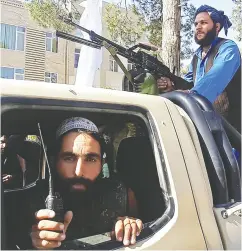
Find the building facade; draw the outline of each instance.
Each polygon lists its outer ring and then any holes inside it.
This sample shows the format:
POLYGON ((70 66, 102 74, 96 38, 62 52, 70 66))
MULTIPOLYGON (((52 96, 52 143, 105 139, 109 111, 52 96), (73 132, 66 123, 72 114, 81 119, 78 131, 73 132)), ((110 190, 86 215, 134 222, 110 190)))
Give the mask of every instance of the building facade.
MULTIPOLYGON (((82 48, 82 45, 69 41, 60 38, 56 38, 54 30, 42 28, 32 19, 23 2, 15 0, 0 0, 1 8, 1 34, 0 41, 1 63, 1 78, 6 78, 22 80, 30 80, 66 84, 74 84, 80 52, 82 48)), ((95 87, 111 88, 113 89, 122 90, 122 83, 123 73, 116 63, 104 48, 102 51, 102 63, 99 70, 97 71, 94 83, 95 87)), ((103 20, 103 26, 102 36, 107 37, 108 33, 103 20)), ((122 58, 123 63, 130 68, 130 64, 126 59, 122 58)), ((106 4, 107 3, 103 2, 103 12, 106 4)), ((79 7, 80 12, 83 11, 82 7, 79 7)))

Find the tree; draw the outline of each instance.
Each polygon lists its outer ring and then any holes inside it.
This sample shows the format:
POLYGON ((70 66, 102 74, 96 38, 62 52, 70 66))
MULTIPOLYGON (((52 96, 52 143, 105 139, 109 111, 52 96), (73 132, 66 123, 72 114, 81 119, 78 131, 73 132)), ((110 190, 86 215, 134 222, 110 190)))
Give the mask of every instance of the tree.
POLYGON ((142 16, 145 23, 147 33, 147 37, 149 41, 153 44, 157 46, 161 46, 162 32, 162 13, 163 5, 162 0, 133 0, 133 14, 142 16))
POLYGON ((162 53, 161 57, 164 64, 168 66, 172 71, 178 75, 179 74, 180 58, 179 54, 180 50, 180 30, 181 26, 180 22, 181 18, 181 11, 180 0, 167 0, 163 1, 163 14, 162 37, 162 53))
MULTIPOLYGON (((25 3, 26 8, 28 9, 32 18, 41 26, 45 28, 54 28, 54 29, 62 31, 67 32, 71 31, 74 28, 64 22, 64 18, 67 18, 69 14, 67 6, 68 2, 69 4, 68 0, 32 0, 31 2, 27 3, 25 3)), ((72 11, 72 15, 76 18, 77 18, 79 13, 76 11, 72 11)))
MULTIPOLYGON (((162 47, 162 41, 166 39, 164 36, 162 40, 162 30, 165 27, 162 27, 163 21, 164 15, 163 17, 164 12, 171 14, 170 10, 166 12, 168 7, 164 7, 165 1, 159 0, 133 0, 133 4, 132 7, 127 8, 127 5, 125 10, 132 11, 132 16, 138 16, 141 24, 146 27, 145 28, 144 32, 149 42, 159 47, 162 47)), ((176 44, 176 49, 174 54, 170 53, 172 57, 176 57, 175 61, 177 70, 179 67, 179 55, 183 59, 190 58, 193 52, 191 48, 192 41, 193 37, 193 31, 192 27, 194 19, 195 9, 193 5, 189 3, 189 0, 181 0, 181 19, 177 19, 177 16, 177 15, 173 15, 173 18, 176 18, 176 23, 181 25, 177 25, 177 29, 176 34, 178 41, 178 48, 176 44), (179 36, 181 36, 181 42, 179 42, 179 36)), ((122 34, 122 38, 126 37, 125 33, 127 30, 125 25, 115 25, 115 22, 117 22, 117 15, 110 16, 109 8, 105 15, 105 20, 112 38, 117 42, 121 40, 117 36, 118 33, 122 34), (110 25, 113 29, 109 29, 110 25), (113 37, 112 34, 116 34, 113 37)), ((138 36, 136 41, 131 41, 134 43, 142 37, 142 29, 136 29, 140 25, 136 22, 132 22, 133 27, 140 32, 138 36)), ((120 9, 120 4, 118 5, 111 4, 112 6, 113 13, 118 9, 120 9)), ((124 14, 122 17, 118 16, 118 23, 122 23, 120 22, 127 17, 124 14)), ((176 4, 178 13, 178 16, 180 15, 179 4, 176 4)), ((128 40, 122 43, 124 44, 128 44, 128 40)), ((170 32, 168 25, 166 30, 170 32)), ((170 66, 172 70, 174 66, 170 66)), ((168 38, 172 43, 174 42, 168 38)), ((169 56, 163 56, 166 58, 169 56)), ((162 60, 165 62, 167 60, 162 60)))
POLYGON ((181 0, 181 26, 181 48, 180 55, 181 59, 189 59, 193 54, 192 44, 193 40, 193 35, 194 37, 193 30, 193 26, 196 9, 195 6, 190 3, 189 4, 189 0, 181 0))
POLYGON ((232 28, 236 31, 237 35, 236 38, 239 42, 242 41, 242 0, 233 0, 234 4, 234 6, 232 10, 232 15, 231 19, 233 24, 232 28))
POLYGON ((145 23, 143 18, 138 12, 136 15, 132 15, 133 11, 135 11, 133 6, 126 7, 128 8, 124 12, 120 5, 108 4, 105 11, 105 15, 104 18, 106 22, 108 31, 110 36, 113 41, 125 46, 128 47, 134 44, 138 40, 139 40, 144 33, 145 31, 145 23))

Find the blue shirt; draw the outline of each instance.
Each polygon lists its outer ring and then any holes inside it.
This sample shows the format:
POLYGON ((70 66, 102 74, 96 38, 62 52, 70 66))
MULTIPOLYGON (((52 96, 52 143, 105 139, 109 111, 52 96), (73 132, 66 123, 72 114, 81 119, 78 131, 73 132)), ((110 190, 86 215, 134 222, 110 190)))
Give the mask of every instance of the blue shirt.
MULTIPOLYGON (((232 79, 236 72, 240 66, 240 53, 238 47, 234 41, 230 40, 226 40, 220 47, 214 59, 213 64, 210 70, 206 74, 205 72, 208 56, 211 50, 216 44, 218 41, 217 37, 213 42, 206 56, 202 60, 202 49, 200 46, 195 53, 198 56, 196 75, 194 86, 191 90, 196 92, 202 95, 208 99, 212 104, 220 94, 221 94, 232 79)), ((194 81, 193 80, 193 67, 191 62, 189 68, 189 72, 185 75, 184 79, 190 82, 194 81)))

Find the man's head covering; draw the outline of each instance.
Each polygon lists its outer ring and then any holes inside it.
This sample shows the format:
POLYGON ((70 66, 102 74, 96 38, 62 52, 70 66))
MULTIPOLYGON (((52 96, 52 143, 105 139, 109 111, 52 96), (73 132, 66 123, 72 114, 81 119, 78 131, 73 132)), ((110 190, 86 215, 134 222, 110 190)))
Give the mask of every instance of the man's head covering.
MULTIPOLYGON (((90 132, 99 133, 98 127, 91 121, 85 118, 79 117, 72 117, 65 120, 61 123, 57 129, 56 134, 56 139, 60 138, 61 136, 70 131, 76 129, 78 129, 82 131, 86 131, 90 132)), ((102 168, 102 174, 104 178, 109 178, 110 174, 109 175, 109 170, 108 163, 105 162, 102 168)), ((103 158, 104 159, 106 158, 106 154, 104 151, 103 158)))
POLYGON ((223 27, 225 31, 225 33, 226 37, 227 36, 228 30, 231 26, 232 24, 229 19, 225 14, 224 16, 224 11, 219 11, 216 9, 210 6, 206 5, 201 5, 197 10, 195 14, 195 18, 199 13, 203 12, 207 12, 210 16, 212 20, 216 23, 220 23, 221 26, 220 31, 223 27))
POLYGON ((64 134, 74 129, 79 129, 83 131, 87 131, 91 132, 98 133, 98 129, 96 125, 91 121, 85 118, 79 117, 72 117, 65 120, 61 123, 57 129, 56 133, 56 137, 57 139, 64 134))

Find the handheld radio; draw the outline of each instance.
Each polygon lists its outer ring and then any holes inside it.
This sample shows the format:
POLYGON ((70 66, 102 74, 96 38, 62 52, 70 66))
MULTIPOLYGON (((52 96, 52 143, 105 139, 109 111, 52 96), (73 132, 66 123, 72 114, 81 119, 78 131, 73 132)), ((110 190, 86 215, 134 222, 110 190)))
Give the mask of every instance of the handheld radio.
POLYGON ((42 135, 40 124, 38 122, 38 127, 42 146, 44 155, 45 155, 46 163, 48 169, 49 177, 49 193, 46 199, 45 203, 46 209, 49 209, 54 211, 55 213, 55 217, 51 220, 58 222, 64 222, 64 212, 63 201, 59 194, 57 193, 55 193, 54 188, 53 180, 52 171, 50 167, 46 151, 45 146, 42 135))

